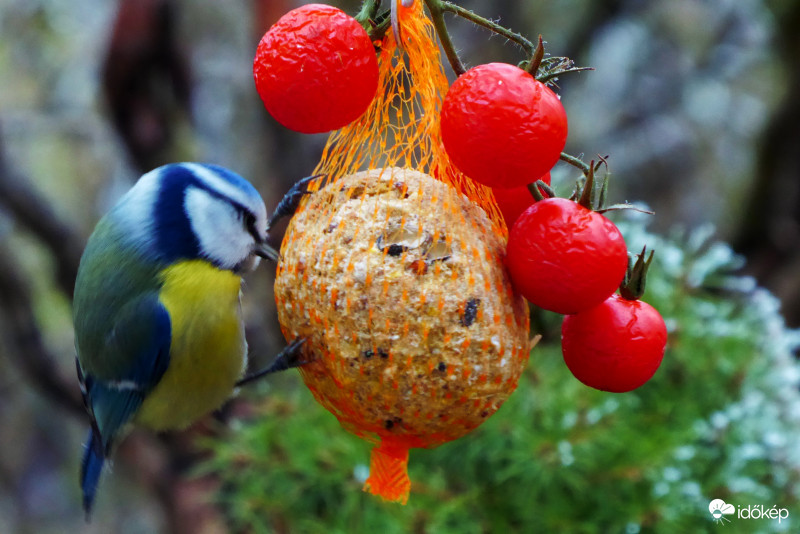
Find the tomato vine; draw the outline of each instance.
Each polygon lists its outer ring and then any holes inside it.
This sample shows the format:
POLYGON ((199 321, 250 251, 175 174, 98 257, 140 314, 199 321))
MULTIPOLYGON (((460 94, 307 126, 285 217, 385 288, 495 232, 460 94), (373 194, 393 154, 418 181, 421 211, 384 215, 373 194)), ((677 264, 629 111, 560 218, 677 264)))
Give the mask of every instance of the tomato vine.
MULTIPOLYGON (((458 77, 464 74, 467 70, 456 49, 444 18, 445 13, 449 13, 479 26, 514 43, 523 49, 527 57, 517 65, 533 76, 537 81, 553 86, 560 75, 594 69, 590 67, 578 67, 569 57, 555 56, 546 57, 544 43, 540 34, 536 42, 515 31, 448 0, 402 0, 405 5, 411 5, 415 1, 422 1, 428 10, 436 32, 451 68, 458 77)), ((392 25, 391 11, 400 0, 389 0, 393 5, 388 9, 381 10, 382 0, 364 0, 361 9, 355 17, 367 31, 372 41, 381 41, 392 25)), ((591 167, 579 158, 562 152, 559 159, 580 170, 587 178, 591 167)))

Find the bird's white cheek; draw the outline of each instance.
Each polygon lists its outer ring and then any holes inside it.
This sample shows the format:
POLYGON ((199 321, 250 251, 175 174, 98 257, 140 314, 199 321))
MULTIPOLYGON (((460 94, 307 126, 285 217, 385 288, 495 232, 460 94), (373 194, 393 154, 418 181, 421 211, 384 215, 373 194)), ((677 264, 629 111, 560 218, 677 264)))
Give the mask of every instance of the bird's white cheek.
POLYGON ((186 193, 185 207, 192 229, 198 240, 201 251, 205 256, 211 258, 220 266, 229 269, 242 264, 247 258, 252 247, 253 239, 243 228, 235 210, 230 204, 197 188, 189 188, 186 193))

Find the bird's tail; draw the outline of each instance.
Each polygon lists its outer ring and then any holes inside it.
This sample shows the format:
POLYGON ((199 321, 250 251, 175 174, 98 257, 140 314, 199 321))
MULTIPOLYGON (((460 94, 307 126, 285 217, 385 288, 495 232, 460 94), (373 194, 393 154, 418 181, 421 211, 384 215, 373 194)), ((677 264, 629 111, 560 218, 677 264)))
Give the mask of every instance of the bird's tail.
POLYGON ((89 433, 88 440, 86 444, 81 466, 80 476, 80 480, 83 497, 83 508, 87 521, 89 520, 93 503, 105 460, 105 453, 101 437, 93 427, 89 433))

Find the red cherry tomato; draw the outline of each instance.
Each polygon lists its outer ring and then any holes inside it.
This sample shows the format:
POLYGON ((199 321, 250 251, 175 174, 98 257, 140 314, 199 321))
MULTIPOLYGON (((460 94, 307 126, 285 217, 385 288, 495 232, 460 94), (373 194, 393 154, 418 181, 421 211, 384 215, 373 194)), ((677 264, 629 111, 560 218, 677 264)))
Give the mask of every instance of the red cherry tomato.
POLYGON ((605 217, 570 200, 559 198, 549 198, 535 203, 519 216, 509 234, 506 263, 514 288, 532 303, 544 309, 564 314, 574 314, 600 304, 614 292, 624 277, 627 266, 627 249, 623 238, 617 227, 605 217))
POLYGON ((596 389, 612 392, 626 392, 638 388, 649 380, 660 366, 665 350, 667 335, 665 323, 658 311, 647 303, 636 300, 627 300, 615 294, 599 305, 586 311, 565 317, 562 326, 562 351, 566 364, 574 376, 583 383, 596 389))
POLYGON ((491 63, 477 66, 459 77, 451 86, 444 100, 441 115, 441 129, 443 141, 448 154, 456 167, 469 177, 490 187, 511 188, 527 185, 531 176, 542 176, 552 168, 558 160, 567 138, 567 117, 561 102, 555 93, 520 68, 505 63, 491 63))
MULTIPOLYGON (((493 193, 496 201, 505 221, 507 228, 510 229, 520 214, 524 212, 528 207, 534 203, 534 198, 526 185, 510 189, 498 188, 492 188, 493 193)), ((540 178, 547 185, 551 185, 551 176, 549 172, 540 178)))
POLYGON ((305 133, 325 132, 343 127, 361 116, 374 98, 378 84, 378 67, 374 47, 366 32, 356 20, 335 7, 318 4, 310 4, 290 11, 266 32, 258 46, 254 63, 254 77, 257 90, 267 110, 280 123, 290 129, 305 133))

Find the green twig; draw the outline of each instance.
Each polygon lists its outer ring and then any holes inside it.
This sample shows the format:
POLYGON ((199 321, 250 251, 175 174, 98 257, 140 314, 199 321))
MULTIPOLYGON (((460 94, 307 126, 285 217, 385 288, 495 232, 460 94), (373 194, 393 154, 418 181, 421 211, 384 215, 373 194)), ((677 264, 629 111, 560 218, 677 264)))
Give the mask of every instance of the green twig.
MULTIPOLYGON (((456 4, 446 0, 419 0, 424 2, 429 12, 441 45, 452 69, 459 77, 466 69, 455 48, 444 19, 444 13, 448 12, 473 23, 505 38, 523 48, 528 58, 519 66, 534 76, 541 70, 537 78, 542 83, 550 82, 561 74, 593 69, 575 67, 573 62, 567 58, 544 58, 544 48, 541 34, 536 44, 522 35, 456 4)), ((367 28, 372 38, 382 38, 389 26, 378 14, 380 0, 365 0, 359 13, 356 17, 365 27, 368 23, 372 28, 367 28)))
POLYGON ((445 8, 448 3, 437 0, 425 0, 425 3, 431 15, 431 19, 438 35, 446 56, 455 74, 459 76, 467 71, 456 51, 449 33, 443 16, 445 8))
POLYGON ((521 35, 458 5, 447 1, 439 0, 425 0, 430 10, 431 4, 438 4, 439 9, 456 14, 461 17, 504 37, 521 46, 530 57, 534 56, 535 45, 528 39, 521 35))
POLYGON ((610 211, 618 211, 627 210, 634 211, 645 214, 649 215, 653 215, 656 213, 653 211, 644 209, 632 204, 628 203, 618 203, 609 206, 594 210, 598 213, 603 214, 610 211))
POLYGON ((571 67, 563 70, 554 70, 541 75, 536 77, 539 82, 543 83, 547 83, 563 74, 577 72, 595 70, 591 67, 571 67))
POLYGON ((384 37, 391 23, 388 10, 380 13, 381 0, 364 0, 361 9, 354 17, 367 32, 372 41, 381 41, 384 37))
POLYGON ((555 197, 555 193, 543 180, 538 180, 534 183, 527 184, 527 188, 537 202, 549 197, 550 198, 555 197), (543 195, 543 190, 547 195, 547 197, 543 195))
MULTIPOLYGON (((360 11, 354 18, 363 26, 371 21, 374 21, 377 15, 380 6, 381 0, 364 0, 360 11)), ((368 31, 370 29, 365 27, 368 31)))
POLYGON ((562 152, 559 159, 581 170, 585 176, 588 176, 591 167, 579 158, 570 155, 564 152, 562 152))
POLYGON ((646 280, 647 272, 653 260, 654 251, 652 249, 647 257, 647 250, 645 245, 640 254, 635 255, 637 260, 633 261, 633 255, 629 253, 629 265, 622 283, 619 288, 621 297, 627 300, 639 300, 643 295, 646 288, 646 280))
POLYGON ((609 178, 609 174, 607 170, 603 177, 602 186, 599 192, 597 203, 597 210, 605 208, 606 203, 608 194, 609 178))
POLYGON ((523 36, 456 4, 443 0, 424 0, 429 12, 443 49, 453 71, 459 76, 467 71, 456 51, 444 20, 444 13, 449 12, 456 15, 506 38, 522 47, 530 58, 530 63, 535 63, 534 57, 537 49, 532 42, 523 36))
POLYGON ((589 171, 585 174, 586 178, 582 191, 577 201, 578 204, 590 210, 593 209, 592 203, 594 188, 594 160, 588 166, 589 171))
POLYGON ((524 70, 534 76, 535 76, 538 69, 544 57, 544 50, 543 41, 541 33, 538 38, 538 42, 536 48, 530 61, 524 70))
POLYGON ((370 20, 371 29, 367 30, 369 36, 372 41, 382 41, 386 33, 391 26, 391 20, 388 12, 385 12, 370 20))

